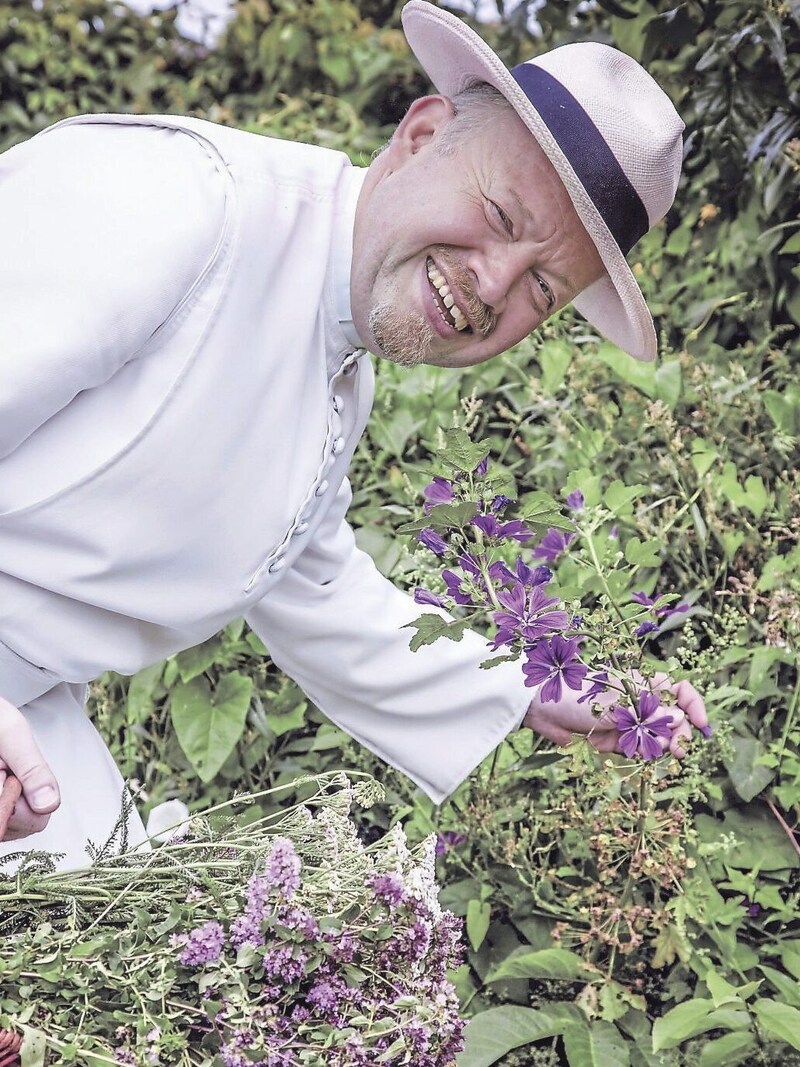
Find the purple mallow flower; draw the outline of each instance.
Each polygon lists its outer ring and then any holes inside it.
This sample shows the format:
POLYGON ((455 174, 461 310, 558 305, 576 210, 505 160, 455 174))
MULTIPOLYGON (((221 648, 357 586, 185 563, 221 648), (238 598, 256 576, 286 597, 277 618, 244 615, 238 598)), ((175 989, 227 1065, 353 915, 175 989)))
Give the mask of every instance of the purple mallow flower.
POLYGON ((427 514, 435 505, 446 503, 451 503, 454 498, 452 483, 448 480, 441 477, 435 476, 431 482, 424 488, 423 493, 425 500, 424 508, 427 514))
POLYGON ((533 556, 552 564, 563 553, 574 538, 574 534, 553 528, 549 528, 547 532, 540 542, 533 550, 533 556))
POLYGON ((453 830, 445 830, 436 835, 435 854, 439 856, 443 855, 451 849, 457 847, 466 841, 466 835, 453 830))
POLYGON ((658 694, 647 690, 643 690, 639 693, 636 710, 620 705, 615 705, 613 709, 615 724, 620 735, 619 747, 626 756, 631 758, 638 753, 645 760, 651 760, 660 756, 663 750, 659 739, 669 739, 672 733, 669 712, 661 707, 658 694))
POLYGON ((502 513, 508 505, 514 503, 513 499, 503 494, 498 494, 493 499, 490 506, 491 511, 497 513, 502 513))
POLYGON ((523 666, 523 672, 526 676, 525 685, 530 687, 543 683, 540 695, 542 702, 560 700, 562 690, 562 682, 575 692, 580 690, 588 670, 587 666, 580 662, 578 651, 579 645, 579 638, 566 639, 556 633, 550 640, 542 641, 535 649, 527 651, 527 661, 523 666))
POLYGON ((418 540, 426 547, 440 557, 447 551, 447 543, 437 532, 430 528, 425 528, 418 533, 418 540))
POLYGON ((506 523, 500 523, 494 514, 484 514, 475 517, 470 521, 488 537, 499 540, 512 539, 523 542, 531 538, 532 534, 521 520, 512 520, 506 523))
POLYGON ((498 629, 492 644, 493 649, 511 644, 516 636, 520 636, 527 642, 535 642, 557 630, 563 629, 568 625, 569 619, 568 613, 560 610, 554 611, 547 610, 559 602, 555 597, 547 597, 541 586, 528 587, 517 581, 510 590, 498 590, 496 595, 499 602, 507 610, 493 613, 493 619, 498 629))
POLYGON ((473 473, 479 477, 483 477, 487 473, 489 464, 489 459, 488 455, 483 458, 473 471, 473 473))
POLYGON ((221 954, 224 941, 224 934, 222 926, 217 922, 212 920, 190 932, 186 939, 179 961, 186 966, 200 966, 217 961, 221 954))
POLYGON ((658 625, 652 621, 645 621, 636 628, 635 634, 637 637, 641 637, 645 636, 649 633, 656 633, 660 632, 658 625))
POLYGON ((420 587, 414 590, 413 598, 416 603, 422 605, 428 605, 440 607, 445 607, 442 597, 426 589, 420 587))
POLYGON ((606 692, 608 689, 609 676, 607 671, 593 673, 590 678, 591 682, 590 688, 578 699, 578 703, 584 703, 595 698, 600 694, 606 692))
POLYGON ((566 503, 569 508, 574 511, 579 511, 583 509, 585 501, 583 493, 578 489, 571 492, 566 498, 566 503))

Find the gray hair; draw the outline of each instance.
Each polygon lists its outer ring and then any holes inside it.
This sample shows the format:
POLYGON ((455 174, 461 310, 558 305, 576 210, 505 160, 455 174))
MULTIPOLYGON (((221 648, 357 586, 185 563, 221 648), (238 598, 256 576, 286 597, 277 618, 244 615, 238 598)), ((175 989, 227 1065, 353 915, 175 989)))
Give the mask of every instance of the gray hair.
POLYGON ((468 137, 476 133, 482 126, 496 118, 502 112, 513 109, 507 99, 493 86, 484 82, 475 82, 451 98, 455 115, 443 130, 436 142, 437 149, 441 155, 450 155, 460 147, 468 137))
MULTIPOLYGON (((503 95, 490 84, 483 82, 475 82, 450 98, 454 108, 454 117, 442 131, 437 141, 437 150, 443 155, 450 155, 472 134, 476 132, 485 122, 490 121, 502 110, 511 109, 511 105, 503 95)), ((373 152, 373 160, 389 146, 387 142, 373 152)))

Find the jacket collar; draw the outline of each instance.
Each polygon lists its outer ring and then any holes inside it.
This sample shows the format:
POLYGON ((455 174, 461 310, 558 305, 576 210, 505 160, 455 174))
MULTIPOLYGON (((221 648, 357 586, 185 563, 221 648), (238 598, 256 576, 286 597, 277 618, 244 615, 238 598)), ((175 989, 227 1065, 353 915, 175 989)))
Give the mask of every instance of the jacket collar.
POLYGON ((325 318, 329 341, 327 345, 328 371, 329 375, 337 373, 344 357, 355 349, 363 349, 363 345, 353 324, 350 296, 350 280, 356 205, 367 172, 366 168, 350 166, 343 169, 338 186, 334 211, 333 232, 325 299, 325 318))

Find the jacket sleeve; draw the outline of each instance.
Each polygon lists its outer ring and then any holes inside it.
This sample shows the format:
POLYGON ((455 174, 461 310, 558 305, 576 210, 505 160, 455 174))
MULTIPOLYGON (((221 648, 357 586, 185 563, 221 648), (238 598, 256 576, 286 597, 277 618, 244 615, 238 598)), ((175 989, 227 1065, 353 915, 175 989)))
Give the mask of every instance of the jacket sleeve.
POLYGON ((222 222, 224 200, 220 178, 200 143, 184 132, 150 126, 114 124, 110 116, 108 123, 64 125, 48 130, 0 155, 0 459, 8 454, 80 392, 108 381, 123 364, 132 359, 176 307, 211 256, 222 222))
POLYGON ((352 495, 346 481, 314 540, 283 579, 251 611, 246 620, 264 642, 277 665, 293 678, 329 718, 385 761, 405 773, 438 804, 455 789, 510 731, 519 726, 531 699, 518 664, 506 663, 487 670, 478 666, 490 655, 485 638, 468 631, 459 643, 444 639, 411 653, 409 644, 413 631, 402 627, 431 607, 422 608, 379 573, 370 557, 356 547, 353 532, 343 517, 352 495))

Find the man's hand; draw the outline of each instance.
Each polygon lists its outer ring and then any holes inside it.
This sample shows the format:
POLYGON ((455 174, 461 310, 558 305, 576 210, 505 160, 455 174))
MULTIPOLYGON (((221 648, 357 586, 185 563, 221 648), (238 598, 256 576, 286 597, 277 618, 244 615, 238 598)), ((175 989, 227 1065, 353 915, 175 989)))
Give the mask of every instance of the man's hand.
MULTIPOLYGON (((529 706, 523 724, 544 736, 558 745, 568 745, 573 734, 588 735, 591 742, 600 752, 618 751, 619 733, 611 710, 614 704, 623 702, 623 695, 616 692, 605 692, 579 703, 580 699, 592 688, 591 680, 586 680, 580 693, 564 687, 558 702, 542 702, 536 697, 529 706), (598 718, 591 710, 594 703, 606 709, 598 718)), ((662 691, 673 695, 676 703, 664 705, 671 718, 671 737, 658 739, 663 748, 679 758, 686 755, 682 743, 692 735, 692 726, 701 729, 709 725, 703 700, 695 688, 687 681, 674 683, 664 674, 658 674, 651 680, 650 687, 653 691, 662 691)), ((631 679, 637 687, 641 686, 641 676, 631 679)))
POLYGON ((23 791, 8 825, 4 840, 15 840, 40 831, 48 824, 49 816, 60 804, 60 796, 57 782, 40 752, 27 721, 16 707, 0 697, 0 790, 4 783, 8 772, 12 772, 21 782, 23 791))

